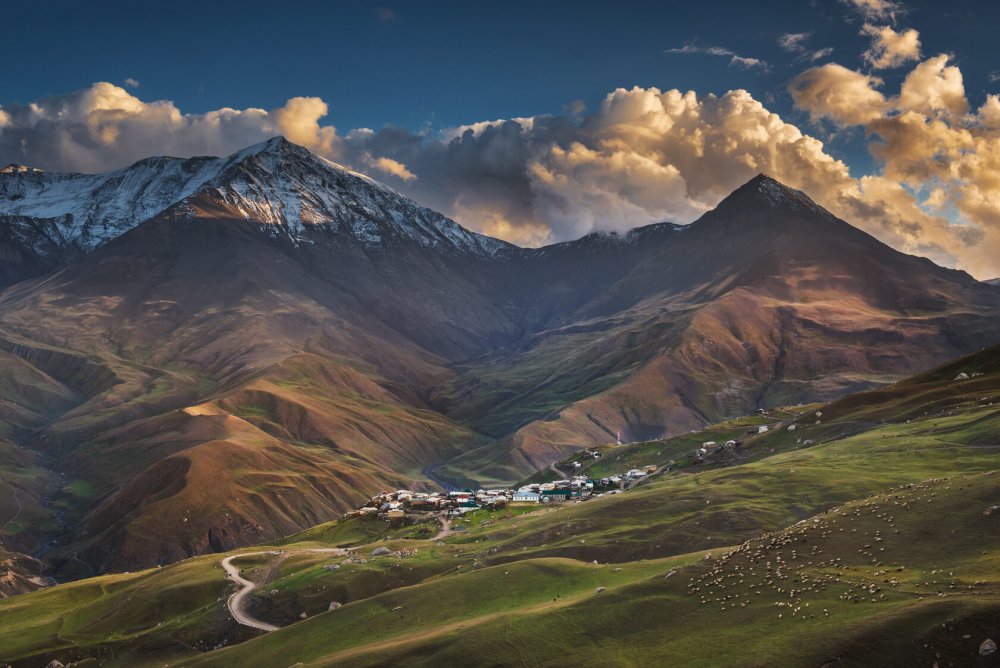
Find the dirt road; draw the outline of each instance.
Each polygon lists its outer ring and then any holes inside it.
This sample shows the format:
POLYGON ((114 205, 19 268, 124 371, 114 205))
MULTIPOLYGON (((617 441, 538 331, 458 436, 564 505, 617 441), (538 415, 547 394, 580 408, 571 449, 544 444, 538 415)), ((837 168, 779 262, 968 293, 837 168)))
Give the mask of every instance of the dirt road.
POLYGON ((324 553, 343 555, 348 551, 342 548, 317 548, 286 551, 275 550, 243 553, 226 557, 221 561, 221 565, 226 572, 228 578, 238 585, 237 591, 230 596, 227 602, 227 606, 234 619, 241 624, 267 632, 277 630, 279 627, 255 618, 246 612, 247 598, 258 585, 240 576, 240 568, 232 564, 232 560, 252 556, 271 555, 289 557, 297 554, 324 553))

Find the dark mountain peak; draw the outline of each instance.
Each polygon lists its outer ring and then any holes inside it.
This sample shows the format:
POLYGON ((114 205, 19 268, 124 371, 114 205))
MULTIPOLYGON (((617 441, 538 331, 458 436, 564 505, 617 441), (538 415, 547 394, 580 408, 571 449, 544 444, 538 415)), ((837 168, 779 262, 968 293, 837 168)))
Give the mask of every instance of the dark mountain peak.
POLYGON ((816 231, 833 232, 837 230, 855 229, 818 205, 805 193, 787 186, 763 173, 756 176, 734 191, 692 225, 695 229, 709 229, 726 234, 739 233, 759 234, 770 237, 776 234, 788 233, 808 227, 816 231))
POLYGON ((983 282, 990 285, 1000 287, 1000 277, 997 278, 989 279, 988 279, 984 281, 983 282))
POLYGON ((819 206, 807 195, 780 182, 766 174, 760 173, 732 193, 720 203, 720 207, 731 201, 737 203, 742 207, 754 204, 761 204, 771 208, 786 209, 801 209, 822 210, 819 206))

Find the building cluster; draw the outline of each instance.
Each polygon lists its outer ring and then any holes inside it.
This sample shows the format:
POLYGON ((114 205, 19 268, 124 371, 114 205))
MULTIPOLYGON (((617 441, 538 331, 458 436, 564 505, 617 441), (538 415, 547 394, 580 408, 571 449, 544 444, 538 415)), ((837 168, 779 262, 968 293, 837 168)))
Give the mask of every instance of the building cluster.
POLYGON ((376 517, 389 520, 401 520, 411 516, 418 517, 428 514, 439 514, 460 515, 482 508, 493 510, 501 509, 511 504, 545 504, 584 500, 607 493, 618 493, 631 484, 655 472, 657 467, 649 466, 643 469, 632 469, 626 473, 593 480, 581 475, 543 483, 531 483, 515 489, 464 490, 458 491, 425 493, 406 490, 386 491, 375 495, 360 508, 345 513, 345 517, 376 517))
POLYGON ((737 442, 734 440, 727 440, 724 444, 720 444, 714 441, 707 441, 701 444, 703 445, 695 452, 698 456, 702 457, 716 453, 724 448, 731 449, 737 447, 737 442))
MULTIPOLYGON (((590 478, 583 474, 543 483, 530 483, 515 489, 485 489, 426 493, 407 490, 385 491, 374 496, 360 508, 345 513, 346 517, 376 517, 389 520, 401 520, 411 516, 418 517, 429 514, 461 515, 482 508, 494 510, 504 508, 511 504, 543 504, 579 501, 621 492, 658 471, 658 466, 651 465, 600 478, 590 478)), ((710 455, 723 449, 737 447, 737 442, 731 440, 721 444, 711 441, 703 443, 696 454, 700 456, 710 455)), ((594 450, 585 450, 578 454, 579 459, 600 460, 601 452, 594 450)), ((575 470, 581 467, 581 461, 571 463, 575 470)))
POLYGON ((458 514, 482 507, 477 500, 481 499, 482 504, 497 507, 506 503, 508 499, 498 490, 493 490, 479 494, 469 491, 444 493, 440 492, 426 493, 400 489, 395 491, 385 491, 375 495, 366 503, 358 509, 345 513, 346 517, 377 517, 391 520, 402 519, 410 515, 446 512, 458 514))

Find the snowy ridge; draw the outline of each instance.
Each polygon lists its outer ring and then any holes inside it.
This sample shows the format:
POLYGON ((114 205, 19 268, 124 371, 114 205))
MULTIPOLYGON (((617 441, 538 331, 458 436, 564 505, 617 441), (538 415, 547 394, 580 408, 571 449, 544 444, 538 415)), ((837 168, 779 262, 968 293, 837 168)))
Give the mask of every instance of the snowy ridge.
POLYGON ((765 174, 760 174, 743 187, 753 189, 757 194, 759 199, 776 208, 802 208, 819 211, 823 210, 810 197, 803 192, 784 185, 765 174))
POLYGON ((470 232, 443 215, 421 206, 377 181, 339 166, 279 137, 236 154, 205 187, 214 190, 222 200, 236 209, 248 220, 259 224, 279 226, 295 242, 313 242, 322 233, 348 236, 366 247, 376 247, 408 240, 425 247, 459 250, 479 255, 492 255, 510 244, 470 232))
POLYGON ((220 198, 247 220, 260 225, 271 226, 297 243, 313 243, 318 231, 346 234, 368 248, 408 239, 423 246, 462 251, 482 255, 492 255, 510 244, 470 232, 442 215, 425 208, 368 177, 345 169, 277 136, 224 158, 199 157, 187 159, 151 157, 119 171, 94 175, 46 173, 18 168, 0 173, 0 217, 23 224, 34 219, 41 235, 57 245, 90 251, 187 198, 203 192, 220 198))
POLYGON ((123 233, 189 195, 215 174, 215 160, 210 158, 195 158, 184 160, 173 158, 148 158, 119 171, 95 175, 48 173, 37 171, 0 174, 0 216, 39 220, 60 243, 77 245, 81 250, 88 251, 123 233))

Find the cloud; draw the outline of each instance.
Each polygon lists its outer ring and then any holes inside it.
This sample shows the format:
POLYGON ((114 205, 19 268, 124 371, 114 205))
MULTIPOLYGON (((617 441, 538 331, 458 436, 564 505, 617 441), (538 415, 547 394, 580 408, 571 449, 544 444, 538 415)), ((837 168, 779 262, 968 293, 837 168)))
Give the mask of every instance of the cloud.
POLYGON ((398 16, 391 8, 383 7, 377 7, 375 10, 376 17, 381 21, 386 22, 390 22, 398 20, 398 16))
POLYGON ((805 50, 805 45, 812 33, 787 33, 779 37, 778 42, 780 47, 789 52, 796 53, 805 50))
POLYGON ((888 103, 883 94, 876 89, 883 84, 881 79, 854 71, 835 63, 830 63, 810 69, 798 75, 790 82, 789 91, 796 106, 809 112, 814 122, 827 117, 839 126, 860 125, 878 117, 886 110, 888 103))
POLYGON ((404 181, 411 181, 417 178, 404 164, 396 160, 390 158, 382 157, 375 158, 369 155, 364 158, 365 164, 385 174, 394 176, 404 181))
POLYGON ((824 58, 833 53, 834 48, 828 47, 814 50, 809 47, 808 43, 811 37, 811 33, 787 33, 782 35, 778 39, 778 44, 783 50, 797 55, 796 61, 804 61, 815 62, 824 58))
POLYGON ((1000 98, 989 94, 979 108, 971 113, 960 69, 951 63, 949 55, 943 54, 928 58, 914 66, 901 83, 897 96, 876 98, 866 91, 876 79, 837 65, 807 71, 793 81, 790 90, 797 105, 816 119, 829 117, 842 126, 859 126, 869 139, 869 150, 880 166, 879 173, 859 178, 857 193, 841 198, 849 219, 904 250, 928 255, 937 261, 965 268, 982 277, 1000 275, 1000 98), (852 93, 838 94, 842 90, 857 92, 858 102, 853 112, 845 101, 852 93))
POLYGON ((83 90, 43 98, 26 105, 11 104, 0 107, 0 157, 55 171, 99 172, 118 168, 154 154, 183 156, 213 154, 224 155, 278 134, 326 155, 336 154, 340 141, 333 126, 321 126, 318 120, 327 114, 327 105, 318 98, 293 98, 275 110, 222 108, 201 114, 185 114, 170 101, 145 102, 121 87, 107 82, 98 82, 83 90))
POLYGON ((768 70, 769 66, 767 62, 757 58, 742 56, 730 49, 723 47, 716 46, 702 47, 691 44, 687 44, 682 47, 667 49, 665 53, 676 54, 703 54, 712 56, 728 58, 731 65, 746 69, 758 68, 764 70, 768 70))
POLYGON ((893 23, 897 16, 904 11, 901 4, 892 0, 843 0, 844 3, 853 8, 867 20, 888 20, 893 23))
POLYGON ((818 49, 809 53, 809 61, 814 62, 820 60, 831 55, 834 51, 834 47, 826 47, 824 48, 818 49))
POLYGON ((577 105, 563 114, 483 121, 435 132, 414 132, 394 127, 354 129, 343 135, 324 121, 330 110, 324 99, 297 96, 276 109, 219 109, 200 114, 186 114, 170 101, 144 101, 120 87, 105 83, 21 105, 0 105, 0 163, 21 162, 53 170, 102 171, 121 167, 149 155, 225 155, 279 133, 337 162, 391 181, 400 191, 478 231, 530 246, 575 238, 592 231, 619 231, 657 221, 690 222, 756 173, 764 172, 808 193, 822 205, 901 250, 924 254, 941 263, 962 266, 985 276, 1000 275, 1000 97, 990 95, 978 109, 970 112, 959 69, 945 56, 935 56, 912 67, 894 96, 883 93, 881 79, 831 63, 809 69, 791 82, 793 101, 813 118, 863 130, 881 170, 858 178, 817 139, 774 113, 744 89, 717 95, 639 87, 615 89, 590 112, 577 105))
POLYGON ((126 87, 133 88, 137 88, 141 85, 139 81, 131 77, 125 79, 123 83, 126 87))
POLYGON ((861 30, 861 34, 870 36, 873 40, 869 49, 865 51, 862 57, 872 68, 877 69, 896 68, 908 62, 919 60, 921 44, 918 31, 910 29, 900 32, 895 31, 891 26, 877 26, 866 23, 861 30))
POLYGON ((335 128, 328 126, 320 126, 319 120, 328 114, 328 105, 319 97, 296 97, 288 100, 285 106, 273 111, 269 115, 273 120, 275 128, 290 141, 306 147, 318 153, 326 155, 335 153, 335 145, 338 140, 335 128))
POLYGON ((926 60, 915 67, 906 77, 901 88, 899 102, 900 109, 914 111, 931 116, 941 114, 958 117, 967 113, 969 105, 965 95, 962 73, 958 67, 947 65, 950 59, 948 55, 942 54, 926 60))

